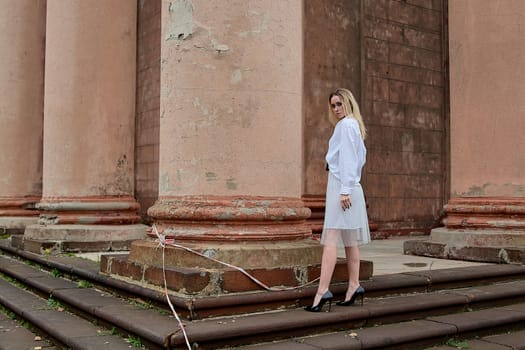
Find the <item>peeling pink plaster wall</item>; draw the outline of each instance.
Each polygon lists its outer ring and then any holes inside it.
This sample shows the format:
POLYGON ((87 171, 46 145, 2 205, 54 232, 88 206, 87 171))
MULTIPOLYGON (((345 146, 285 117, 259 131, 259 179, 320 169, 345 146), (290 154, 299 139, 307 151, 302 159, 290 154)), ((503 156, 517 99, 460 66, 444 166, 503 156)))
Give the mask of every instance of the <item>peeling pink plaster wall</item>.
POLYGON ((450 83, 451 105, 451 190, 452 196, 508 196, 525 197, 525 44, 525 2, 520 0, 493 0, 489 1, 467 0, 449 0, 450 39, 450 83))
POLYGON ((160 169, 159 192, 161 196, 200 195, 232 195, 301 196, 302 186, 302 3, 297 1, 229 1, 226 7, 222 2, 173 0, 162 3, 161 74, 160 169))
POLYGON ((124 0, 105 2, 104 6, 96 7, 86 2, 67 2, 48 0, 47 7, 44 121, 43 197, 129 195, 134 193, 134 108, 136 72, 136 8, 124 0))

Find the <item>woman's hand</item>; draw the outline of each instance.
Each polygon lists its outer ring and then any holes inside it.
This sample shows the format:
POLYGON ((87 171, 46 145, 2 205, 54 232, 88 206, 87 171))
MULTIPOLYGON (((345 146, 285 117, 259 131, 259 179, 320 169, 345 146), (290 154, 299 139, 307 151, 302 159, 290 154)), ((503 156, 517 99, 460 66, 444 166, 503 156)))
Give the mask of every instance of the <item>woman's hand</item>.
POLYGON ((351 200, 349 195, 347 194, 341 194, 340 196, 340 200, 341 206, 343 210, 349 209, 351 205, 351 200))

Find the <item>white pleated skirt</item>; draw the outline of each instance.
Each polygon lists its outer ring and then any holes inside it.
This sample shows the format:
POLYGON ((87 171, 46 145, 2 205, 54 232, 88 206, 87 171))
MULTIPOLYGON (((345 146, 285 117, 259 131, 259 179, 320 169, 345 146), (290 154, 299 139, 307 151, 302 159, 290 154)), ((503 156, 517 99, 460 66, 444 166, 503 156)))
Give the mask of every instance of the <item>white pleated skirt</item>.
POLYGON ((361 245, 366 244, 370 242, 370 234, 366 206, 363 189, 360 185, 353 187, 350 194, 351 205, 350 209, 343 210, 340 203, 340 196, 341 182, 329 171, 326 198, 326 205, 324 223, 321 239, 321 244, 342 247, 361 245))

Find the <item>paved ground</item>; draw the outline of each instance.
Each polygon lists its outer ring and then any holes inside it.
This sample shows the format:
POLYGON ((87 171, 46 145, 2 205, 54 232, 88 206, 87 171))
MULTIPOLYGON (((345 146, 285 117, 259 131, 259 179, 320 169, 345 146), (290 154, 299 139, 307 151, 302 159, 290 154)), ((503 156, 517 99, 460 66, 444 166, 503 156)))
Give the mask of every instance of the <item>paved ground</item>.
MULTIPOLYGON (((373 262, 374 270, 374 276, 406 272, 462 267, 486 265, 481 263, 424 257, 408 255, 403 255, 403 242, 408 239, 415 239, 413 238, 407 238, 398 237, 382 240, 374 240, 369 244, 361 247, 360 251, 362 260, 369 260, 373 262)), ((342 249, 339 253, 340 257, 344 257, 344 251, 342 249)))
MULTIPOLYGON (((442 259, 409 255, 403 255, 403 242, 409 239, 423 239, 427 237, 417 238, 395 237, 393 238, 378 240, 373 240, 371 243, 360 248, 361 256, 361 260, 369 260, 373 262, 374 268, 374 276, 391 274, 396 273, 431 270, 460 267, 477 266, 485 265, 487 264, 455 260, 442 259)), ((78 254, 77 256, 100 262, 100 253, 86 253, 84 254, 78 254)), ((341 249, 338 253, 339 256, 344 257, 344 250, 341 249)))

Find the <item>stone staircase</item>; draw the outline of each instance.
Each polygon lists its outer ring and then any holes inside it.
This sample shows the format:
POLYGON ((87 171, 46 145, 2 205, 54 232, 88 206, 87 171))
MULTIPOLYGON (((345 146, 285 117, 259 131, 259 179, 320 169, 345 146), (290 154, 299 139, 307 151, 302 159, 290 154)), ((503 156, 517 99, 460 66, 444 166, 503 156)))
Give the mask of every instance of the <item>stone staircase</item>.
MULTIPOLYGON (((403 273, 374 277, 362 283, 367 291, 363 306, 343 307, 332 305, 331 312, 309 313, 301 309, 312 300, 315 287, 289 292, 258 292, 199 300, 175 295, 170 298, 183 321, 185 331, 194 349, 349 349, 452 349, 467 345, 471 349, 525 349, 525 267, 518 265, 486 265, 486 266, 403 273)), ((42 256, 14 249, 4 239, 0 244, 0 305, 0 349, 128 349, 134 347, 152 349, 188 349, 177 322, 168 307, 162 290, 148 288, 99 274, 99 263, 71 256, 42 256)), ((343 297, 345 285, 332 285, 332 291, 338 300, 343 297)))

